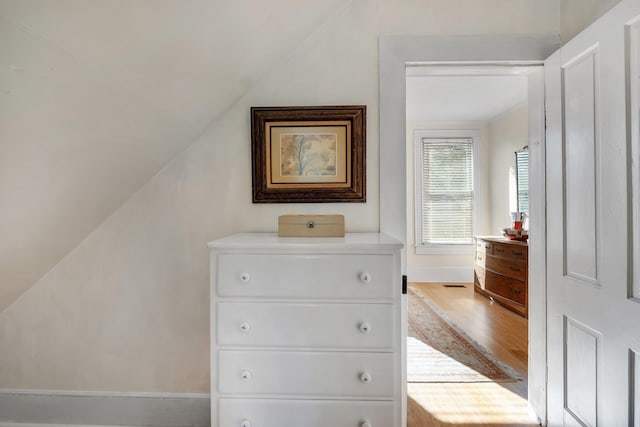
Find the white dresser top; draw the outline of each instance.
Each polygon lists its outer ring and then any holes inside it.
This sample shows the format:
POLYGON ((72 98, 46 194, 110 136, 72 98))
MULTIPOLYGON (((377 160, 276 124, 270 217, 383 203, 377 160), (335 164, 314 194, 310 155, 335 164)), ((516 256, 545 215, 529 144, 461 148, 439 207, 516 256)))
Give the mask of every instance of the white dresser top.
POLYGON ((224 248, 229 249, 250 247, 255 248, 305 249, 303 248, 341 249, 348 248, 364 250, 369 249, 399 249, 403 247, 403 243, 396 239, 381 233, 348 233, 343 237, 278 237, 277 233, 242 233, 225 237, 208 243, 208 248, 224 248))

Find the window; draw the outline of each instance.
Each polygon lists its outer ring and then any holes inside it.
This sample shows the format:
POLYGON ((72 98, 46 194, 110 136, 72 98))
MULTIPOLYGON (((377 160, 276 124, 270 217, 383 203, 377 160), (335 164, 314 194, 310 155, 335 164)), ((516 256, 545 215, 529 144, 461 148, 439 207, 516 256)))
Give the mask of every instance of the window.
POLYGON ((476 142, 479 138, 479 131, 418 131, 415 138, 416 174, 416 253, 469 253, 472 247, 474 231, 474 154, 476 142))
POLYGON ((523 149, 515 152, 516 160, 516 176, 517 198, 517 208, 518 212, 526 212, 528 215, 529 209, 528 177, 529 164, 528 151, 528 147, 524 147, 523 149))

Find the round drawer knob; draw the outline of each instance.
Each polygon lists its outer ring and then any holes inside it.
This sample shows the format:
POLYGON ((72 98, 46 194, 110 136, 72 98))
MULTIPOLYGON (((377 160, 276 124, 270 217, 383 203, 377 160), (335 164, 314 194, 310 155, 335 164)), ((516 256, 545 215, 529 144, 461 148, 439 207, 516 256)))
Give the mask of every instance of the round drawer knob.
POLYGON ((251 427, 252 424, 251 424, 250 420, 249 420, 246 419, 241 421, 240 427, 251 427))
POLYGON ((367 421, 363 421, 362 423, 361 421, 360 427, 372 427, 372 424, 371 423, 367 421))
POLYGON ((369 323, 365 322, 362 322, 359 327, 360 330, 362 334, 367 334, 371 331, 371 327, 369 323))
POLYGON ((370 374, 366 372, 360 374, 360 378, 361 382, 366 384, 371 382, 372 380, 372 378, 370 374))
POLYGON ((247 322, 242 322, 239 327, 240 331, 245 333, 250 331, 251 327, 249 323, 247 322))
POLYGON ((366 283, 370 283, 371 279, 371 275, 367 272, 364 272, 360 274, 360 278, 361 282, 366 283))
POLYGON ((248 283, 250 281, 251 277, 249 273, 241 273, 240 276, 240 280, 244 283, 248 283))
POLYGON ((249 371, 242 371, 240 374, 241 379, 245 381, 247 381, 251 380, 252 376, 251 372, 249 371))

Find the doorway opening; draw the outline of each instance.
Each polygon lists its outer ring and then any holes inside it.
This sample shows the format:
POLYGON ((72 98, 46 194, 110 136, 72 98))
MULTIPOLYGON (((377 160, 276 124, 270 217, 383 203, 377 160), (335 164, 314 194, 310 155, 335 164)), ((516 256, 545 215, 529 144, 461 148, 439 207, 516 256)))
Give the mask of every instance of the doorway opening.
POLYGON ((529 377, 527 263, 527 244, 518 242, 514 253, 525 254, 515 261, 490 252, 488 262, 486 247, 479 253, 475 245, 486 243, 476 237, 496 239, 497 251, 503 243, 503 230, 513 226, 513 220, 525 214, 525 230, 541 228, 543 220, 535 215, 545 209, 528 209, 528 173, 522 160, 532 138, 541 133, 542 63, 525 64, 411 63, 406 66, 406 225, 406 265, 409 282, 407 358, 408 404, 408 426, 489 424, 538 425, 529 410, 527 385, 529 377), (484 280, 495 276, 486 293, 484 280), (507 263, 512 263, 511 270, 500 271, 507 263), (484 265, 494 260, 501 265, 484 265), (435 320, 427 314, 435 312, 435 320))
MULTIPOLYGON (((540 64, 560 47, 559 35, 474 35, 470 36, 381 36, 379 42, 379 91, 380 145, 379 149, 380 167, 380 208, 380 231, 406 243, 407 228, 406 199, 406 101, 406 65, 417 62, 423 63, 480 65, 503 64, 515 65, 540 64)), ((545 425, 547 416, 547 391, 546 371, 547 363, 546 340, 546 241, 545 204, 544 77, 540 70, 530 76, 529 93, 529 114, 534 118, 529 126, 530 136, 530 174, 529 178, 530 216, 542 219, 530 225, 529 251, 531 255, 529 266, 529 280, 538 284, 529 291, 529 346, 536 350, 529 353, 528 374, 528 403, 541 423, 545 425)), ((402 349, 406 351, 406 299, 403 295, 403 312, 401 330, 402 349)), ((406 403, 406 387, 402 386, 402 402, 406 403)), ((401 425, 406 425, 406 404, 400 414, 405 415, 401 425)), ((401 356, 400 361, 406 374, 406 358, 401 356)), ((403 257, 402 271, 406 273, 406 257, 403 257)), ((400 379, 406 384, 406 375, 400 379)))

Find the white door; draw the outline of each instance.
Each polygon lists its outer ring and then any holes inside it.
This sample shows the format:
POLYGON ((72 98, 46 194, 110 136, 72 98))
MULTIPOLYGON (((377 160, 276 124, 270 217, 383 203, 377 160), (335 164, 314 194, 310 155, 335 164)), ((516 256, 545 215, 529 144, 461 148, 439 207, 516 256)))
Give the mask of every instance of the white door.
POLYGON ((553 426, 640 426, 640 301, 639 270, 633 268, 640 249, 632 237, 640 225, 638 221, 638 198, 630 196, 640 187, 637 171, 640 161, 637 149, 639 130, 638 90, 640 45, 636 33, 640 28, 640 0, 624 0, 603 17, 556 52, 545 63, 547 127, 547 253, 548 309, 547 313, 548 367, 548 425, 553 426))

